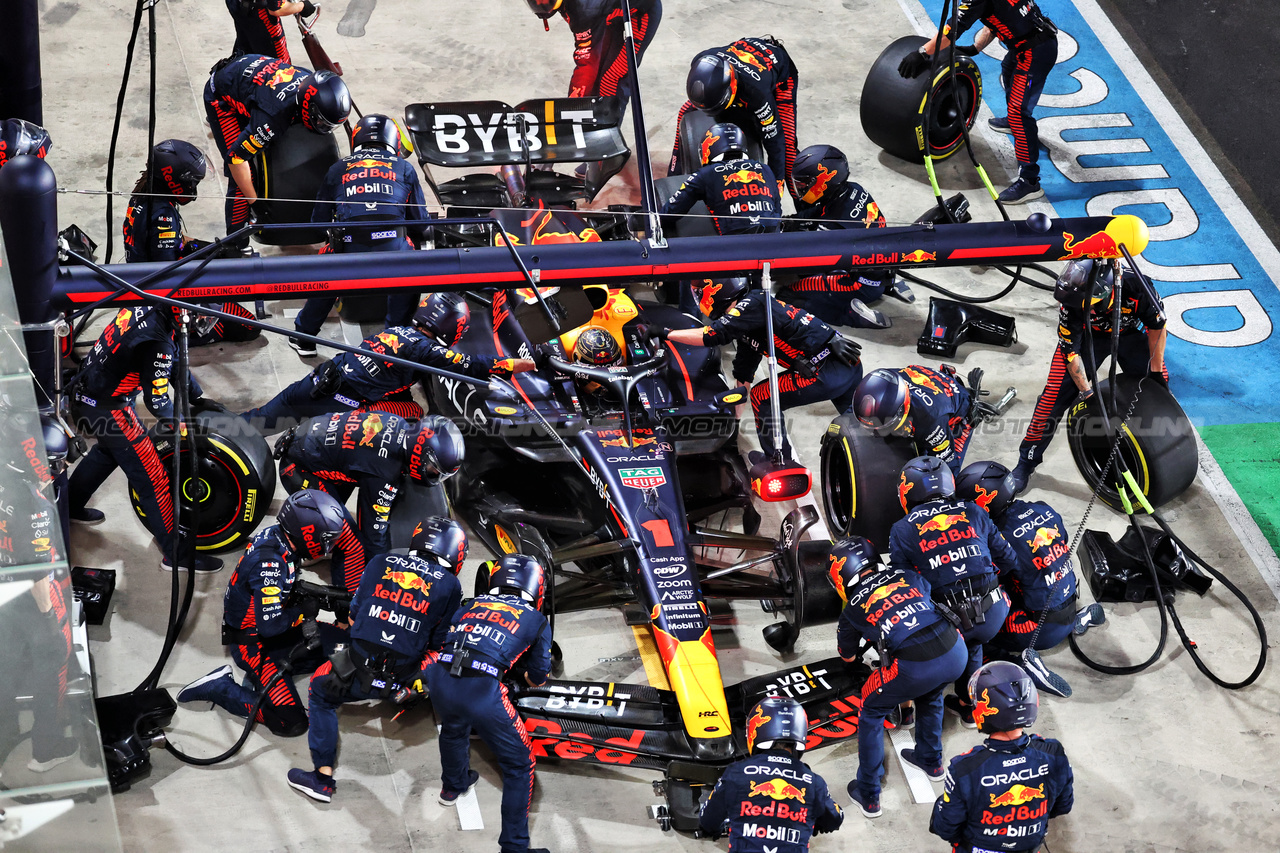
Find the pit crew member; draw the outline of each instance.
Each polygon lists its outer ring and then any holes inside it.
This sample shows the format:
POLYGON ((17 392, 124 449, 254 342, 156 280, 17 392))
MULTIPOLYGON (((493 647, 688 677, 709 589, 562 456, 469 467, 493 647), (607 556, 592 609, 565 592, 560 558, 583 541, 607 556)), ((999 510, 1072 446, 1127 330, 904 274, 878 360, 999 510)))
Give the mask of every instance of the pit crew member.
MULTIPOLYGON (((854 409, 860 423, 882 437, 892 435, 913 438, 917 454, 936 456, 949 466, 953 475, 959 472, 973 427, 973 395, 948 364, 935 369, 916 364, 902 368, 878 368, 863 378, 854 395, 854 409)), ((976 386, 982 374, 979 370, 970 374, 970 386, 976 386)))
POLYGON ((685 214, 699 201, 703 201, 710 212, 713 226, 718 234, 756 234, 778 231, 781 226, 781 210, 773 170, 747 155, 745 137, 740 128, 732 124, 716 124, 707 132, 702 147, 702 168, 684 180, 677 190, 661 207, 660 214, 670 216, 685 214))
POLYGON ((319 4, 306 0, 226 0, 226 4, 235 24, 236 36, 233 52, 237 54, 264 54, 287 62, 291 62, 281 18, 291 15, 300 15, 305 18, 313 18, 318 12, 319 4))
POLYGON ((23 119, 10 118, 0 121, 0 167, 10 160, 23 155, 31 155, 43 159, 53 147, 50 136, 45 128, 23 119))

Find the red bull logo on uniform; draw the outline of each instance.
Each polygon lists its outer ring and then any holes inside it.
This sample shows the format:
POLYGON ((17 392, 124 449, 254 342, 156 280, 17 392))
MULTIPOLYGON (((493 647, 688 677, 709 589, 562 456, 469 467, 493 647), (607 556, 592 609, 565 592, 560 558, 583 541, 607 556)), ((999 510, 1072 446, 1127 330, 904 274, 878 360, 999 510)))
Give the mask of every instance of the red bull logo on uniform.
POLYGON ((1056 528, 1039 527, 1033 536, 1027 543, 1033 552, 1037 551, 1044 547, 1050 546, 1054 540, 1060 538, 1061 534, 1056 528))
POLYGON ((759 59, 749 52, 733 47, 728 47, 727 51, 740 61, 755 68, 760 71, 765 71, 766 67, 759 59))
POLYGON ((383 580, 390 580, 402 589, 409 590, 427 591, 430 587, 429 582, 414 572, 396 571, 389 568, 384 571, 383 580))
POLYGON ((392 353, 398 353, 402 343, 401 339, 397 335, 386 332, 380 332, 374 337, 392 351, 392 353))
POLYGON ((746 169, 741 169, 723 176, 726 183, 736 183, 744 185, 755 183, 766 183, 762 173, 758 171, 746 169))
POLYGON ((121 335, 127 332, 130 327, 133 314, 131 309, 122 309, 117 314, 113 322, 114 325, 121 335))
POLYGON ((905 589, 909 586, 904 579, 878 588, 870 594, 865 602, 861 605, 865 612, 869 612, 874 605, 888 598, 897 590, 901 589, 905 589))
POLYGON ((943 393, 942 389, 926 374, 911 367, 905 367, 902 372, 912 383, 935 393, 943 393))
POLYGON ((758 783, 748 780, 749 788, 748 797, 766 796, 776 800, 793 799, 803 802, 807 792, 806 788, 799 788, 781 778, 770 778, 767 782, 758 783))
POLYGON ((495 613, 505 613, 518 619, 521 615, 521 609, 502 602, 488 601, 476 602, 476 606, 480 607, 495 613))
POLYGON ((296 76, 298 72, 297 68, 290 66, 284 66, 274 72, 267 82, 268 87, 273 87, 291 82, 296 76))
POLYGON ((934 516, 924 523, 916 525, 920 534, 931 532, 941 532, 949 530, 957 524, 968 520, 963 513, 957 514, 940 513, 934 516))
POLYGON ((365 417, 362 423, 362 427, 363 433, 359 443, 360 446, 372 446, 374 438, 383 430, 383 424, 381 414, 373 413, 365 417))
POLYGON ((992 808, 998 807, 1019 806, 1037 799, 1045 798, 1043 783, 1035 788, 1020 784, 1015 784, 1002 794, 996 795, 989 795, 992 808))

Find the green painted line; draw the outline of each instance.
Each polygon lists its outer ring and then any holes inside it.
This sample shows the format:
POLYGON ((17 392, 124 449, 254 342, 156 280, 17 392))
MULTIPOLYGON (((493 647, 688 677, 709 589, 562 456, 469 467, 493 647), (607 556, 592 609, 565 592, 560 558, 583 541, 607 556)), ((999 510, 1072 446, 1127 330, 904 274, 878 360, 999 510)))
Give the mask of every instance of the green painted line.
POLYGON ((1201 437, 1273 549, 1280 555, 1280 424, 1274 423, 1242 424, 1205 426, 1198 429, 1201 437))

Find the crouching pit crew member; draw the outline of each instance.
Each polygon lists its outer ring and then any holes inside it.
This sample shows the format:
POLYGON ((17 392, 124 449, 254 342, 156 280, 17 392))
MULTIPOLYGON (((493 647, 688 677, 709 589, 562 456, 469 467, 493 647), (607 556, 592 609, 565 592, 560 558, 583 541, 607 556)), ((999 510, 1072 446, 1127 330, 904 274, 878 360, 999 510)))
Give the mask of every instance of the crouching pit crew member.
MULTIPOLYGON (((781 372, 777 380, 782 411, 822 400, 830 400, 839 414, 850 411, 854 392, 861 378, 860 346, 809 313, 770 298, 775 348, 781 372)), ((750 384, 761 361, 768 351, 765 310, 766 298, 762 292, 751 292, 745 277, 705 281, 698 294, 701 311, 713 319, 711 324, 698 329, 673 330, 647 329, 665 339, 689 346, 719 346, 735 340, 739 345, 732 367, 733 378, 741 387, 750 384)), ((750 389, 750 399, 762 450, 767 457, 777 449, 772 426, 770 384, 766 378, 750 389)), ((791 448, 784 434, 783 457, 792 458, 791 448)))
POLYGON ((443 785, 438 799, 442 805, 451 806, 476 783, 480 774, 470 769, 469 738, 473 729, 495 754, 503 775, 502 826, 499 841, 501 853, 548 853, 544 848, 529 848, 528 817, 534 779, 534 760, 529 736, 508 695, 505 677, 522 678, 530 687, 545 684, 551 664, 552 631, 541 609, 547 582, 542 565, 526 555, 505 555, 491 572, 489 594, 477 597, 459 611, 451 626, 438 662, 427 668, 427 681, 433 707, 441 726, 440 739, 443 785))
POLYGON ((308 743, 314 770, 291 769, 287 776, 290 786, 316 801, 330 802, 335 789, 333 774, 338 745, 338 710, 342 703, 422 694, 426 667, 438 657, 453 617, 461 602, 461 588, 457 578, 469 546, 462 527, 450 519, 431 516, 415 527, 407 556, 382 553, 371 560, 350 605, 350 643, 317 669, 310 682, 308 743))
POLYGON ((306 713, 289 673, 313 671, 346 635, 345 631, 327 623, 318 624, 320 648, 315 648, 308 626, 318 611, 317 602, 293 595, 302 561, 323 558, 333 551, 350 519, 344 507, 331 496, 314 490, 303 490, 287 497, 274 524, 254 536, 233 572, 224 597, 223 640, 238 667, 246 672, 246 684, 237 684, 228 664, 187 685, 177 696, 179 702, 209 701, 240 717, 247 717, 267 685, 272 685, 256 717, 275 734, 290 737, 304 733, 309 725, 306 713), (281 678, 275 678, 281 669, 287 670, 281 678))
POLYGON ((756 234, 779 231, 781 224, 781 209, 774 173, 768 166, 748 156, 746 140, 740 128, 732 124, 716 124, 707 132, 702 147, 702 168, 684 180, 678 189, 662 206, 659 212, 665 217, 686 214, 697 201, 703 201, 711 215, 713 227, 718 235, 756 234))
POLYGON ((1073 805, 1073 773, 1060 741, 1024 732, 1036 720, 1039 696, 1029 676, 1014 663, 998 661, 986 664, 971 677, 970 692, 978 699, 974 716, 980 731, 988 736, 984 743, 952 759, 947 771, 943 795, 935 802, 929 831, 950 843, 954 853, 984 853, 988 851, 1036 851, 1041 849, 1049 819, 1069 813, 1073 805))
POLYGON ((890 567, 920 575, 923 591, 930 594, 936 609, 962 633, 969 653, 963 675, 955 681, 956 694, 945 697, 943 707, 959 716, 966 727, 973 728, 973 703, 967 692, 969 678, 983 663, 983 644, 991 640, 1001 628, 1009 612, 1009 599, 999 585, 996 566, 1003 572, 1016 570, 1017 556, 984 510, 955 496, 955 481, 950 469, 935 457, 923 456, 909 461, 901 472, 898 492, 906 517, 894 523, 890 532, 890 567))
POLYGON ((977 414, 973 389, 980 381, 981 369, 971 370, 968 389, 948 364, 934 370, 917 364, 899 369, 880 368, 871 372, 859 384, 854 397, 854 409, 860 423, 882 437, 893 435, 913 439, 917 454, 937 457, 949 466, 953 475, 960 471, 977 414))
POLYGON ((884 721, 897 706, 914 699, 917 712, 914 747, 903 750, 903 759, 923 769, 935 782, 943 778, 941 737, 944 688, 962 675, 968 655, 963 640, 955 628, 938 614, 917 574, 882 565, 872 543, 860 536, 838 541, 829 555, 829 577, 845 604, 837 628, 838 653, 846 662, 854 662, 868 646, 878 649, 879 666, 864 683, 858 725, 859 762, 856 777, 848 783, 848 794, 868 819, 881 816, 880 798, 884 753, 884 721))
POLYGON ((803 707, 793 699, 771 695, 756 705, 748 716, 746 734, 749 755, 726 768, 700 810, 699 825, 703 834, 718 839, 727 830, 730 840, 729 849, 737 853, 802 853, 809 850, 811 835, 837 831, 843 822, 843 813, 830 796, 825 780, 800 760, 799 754, 805 747, 809 723, 803 707))

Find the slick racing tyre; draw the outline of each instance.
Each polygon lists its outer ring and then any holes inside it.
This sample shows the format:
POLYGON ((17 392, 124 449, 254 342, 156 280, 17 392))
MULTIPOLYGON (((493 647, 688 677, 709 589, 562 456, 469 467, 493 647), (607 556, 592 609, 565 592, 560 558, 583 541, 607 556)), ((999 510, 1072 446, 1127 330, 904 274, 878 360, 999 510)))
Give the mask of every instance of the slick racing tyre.
MULTIPOLYGON (((1122 431, 1118 455, 1122 456, 1140 488, 1152 506, 1157 508, 1182 494, 1194 481, 1198 466, 1198 452, 1193 430, 1184 411, 1168 389, 1153 381, 1122 374, 1117 377, 1117 412, 1112 417, 1113 426, 1118 426, 1137 394, 1137 402, 1122 431)), ((1101 416, 1099 399, 1110 400, 1110 381, 1102 381, 1094 396, 1073 406, 1067 413, 1066 423, 1068 442, 1075 463, 1087 483, 1107 505, 1122 510, 1123 506, 1115 486, 1116 474, 1114 464, 1104 480, 1102 473, 1110 454, 1111 443, 1101 416)))
MULTIPOLYGON (((697 109, 690 109, 684 116, 678 129, 680 141, 680 157, 677 174, 682 176, 694 173, 701 168, 701 146, 707 131, 717 122, 711 116, 697 109)), ((747 139, 748 155, 763 162, 765 158, 763 146, 759 136, 758 126, 751 114, 733 107, 724 117, 724 121, 736 124, 742 129, 747 139)))
MULTIPOLYGON (((904 36, 891 43, 875 61, 865 81, 860 104, 861 124, 868 138, 889 153, 910 162, 922 163, 924 159, 923 145, 925 120, 923 113, 925 94, 929 91, 929 140, 933 160, 942 160, 956 152, 964 144, 964 130, 972 128, 981 99, 982 83, 979 69, 971 57, 957 55, 954 80, 950 66, 936 68, 932 76, 927 71, 914 79, 905 79, 898 74, 898 67, 903 58, 923 45, 926 39, 918 36, 904 36)), ((944 50, 940 63, 949 59, 944 50)))
POLYGON ((887 550, 890 526, 904 515, 896 490, 902 467, 916 455, 913 441, 894 438, 886 439, 878 437, 859 423, 855 416, 848 414, 835 419, 824 436, 820 459, 821 483, 825 518, 833 536, 865 536, 882 552, 887 550))
POLYGON ((429 486, 414 482, 409 482, 404 485, 392 506, 390 517, 390 539, 392 548, 408 548, 414 529, 420 522, 431 516, 450 518, 449 506, 444 486, 440 484, 429 486))
MULTIPOLYGON (((182 443, 180 496, 184 514, 196 510, 197 550, 218 553, 241 547, 256 529, 272 502, 276 486, 276 471, 269 446, 260 434, 239 417, 228 413, 207 412, 194 415, 194 429, 199 457, 199 476, 192 476, 186 442, 182 443)), ((172 475, 174 442, 171 436, 157 437, 154 428, 151 434, 160 461, 167 474, 172 475)), ((146 522, 137 493, 131 489, 130 496, 135 513, 146 522)))
MULTIPOLYGON (((307 223, 311 221, 313 201, 285 201, 289 199, 301 200, 315 199, 328 169, 341 158, 334 134, 315 134, 298 123, 288 127, 257 160, 256 179, 264 213, 259 224, 307 223)), ((272 230, 255 235, 254 240, 267 245, 304 245, 325 242, 328 238, 327 229, 272 230)))

